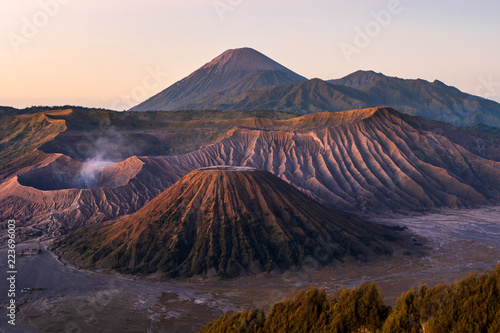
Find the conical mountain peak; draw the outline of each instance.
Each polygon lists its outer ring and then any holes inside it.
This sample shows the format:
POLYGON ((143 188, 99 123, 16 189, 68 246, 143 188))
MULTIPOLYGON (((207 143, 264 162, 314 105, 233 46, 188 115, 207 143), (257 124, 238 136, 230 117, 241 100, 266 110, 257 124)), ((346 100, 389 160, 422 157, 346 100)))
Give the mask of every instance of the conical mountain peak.
POLYGON ((131 109, 135 111, 164 110, 169 111, 191 109, 193 103, 201 100, 212 94, 222 93, 228 95, 243 92, 247 90, 264 86, 293 84, 307 80, 261 53, 251 48, 240 48, 227 50, 185 78, 142 103, 131 109))
POLYGON ((244 71, 248 72, 261 71, 278 71, 291 73, 291 71, 265 55, 251 48, 240 48, 236 49, 229 49, 202 67, 201 69, 216 69, 219 73, 224 73, 236 71, 244 71))

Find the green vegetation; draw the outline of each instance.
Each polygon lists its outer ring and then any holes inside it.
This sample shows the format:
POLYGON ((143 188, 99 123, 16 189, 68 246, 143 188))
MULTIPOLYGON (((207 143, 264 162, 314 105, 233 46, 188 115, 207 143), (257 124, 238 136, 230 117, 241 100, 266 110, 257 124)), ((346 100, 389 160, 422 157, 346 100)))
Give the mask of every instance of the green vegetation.
POLYGON ((251 111, 226 111, 205 110, 201 111, 154 111, 140 112, 128 111, 123 113, 132 118, 144 120, 165 122, 176 121, 192 121, 196 120, 201 121, 212 121, 236 119, 243 119, 257 117, 266 118, 272 120, 285 120, 300 116, 299 114, 288 112, 283 112, 271 110, 251 111))
POLYGON ((225 314, 216 321, 204 327, 201 333, 224 332, 243 332, 254 333, 277 332, 370 332, 393 333, 406 332, 411 333, 474 332, 495 333, 500 332, 500 265, 492 273, 479 275, 470 275, 453 284, 440 284, 434 287, 420 286, 417 291, 411 290, 402 294, 394 308, 386 307, 383 302, 383 296, 374 283, 363 283, 357 288, 349 290, 343 288, 328 297, 323 290, 315 288, 300 293, 295 298, 274 304, 267 315, 261 310, 255 309, 229 315, 225 314))

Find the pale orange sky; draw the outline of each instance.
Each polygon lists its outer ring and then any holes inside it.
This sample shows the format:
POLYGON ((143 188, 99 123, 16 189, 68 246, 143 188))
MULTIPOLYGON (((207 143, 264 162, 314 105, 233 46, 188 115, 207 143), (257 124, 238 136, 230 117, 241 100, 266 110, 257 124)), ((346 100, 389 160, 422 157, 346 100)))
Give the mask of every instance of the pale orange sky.
POLYGON ((61 105, 65 104, 122 108, 142 102, 136 92, 142 91, 151 96, 184 77, 227 49, 246 46, 254 48, 307 78, 336 79, 359 69, 372 69, 387 75, 409 78, 438 79, 469 93, 482 95, 500 101, 500 19, 500 2, 491 0, 477 2, 444 0, 439 2, 426 0, 418 1, 400 0, 397 13, 391 14, 387 24, 377 24, 374 14, 389 10, 391 1, 335 1, 319 0, 314 2, 274 0, 198 0, 194 1, 68 0, 5 0, 0 5, 0 42, 1 56, 0 105, 23 107, 34 105, 61 105), (362 45, 349 61, 342 52, 342 43, 355 46, 356 28, 363 30, 368 27, 375 29, 368 45, 362 45), (151 79, 150 71, 161 71, 155 80, 151 79))

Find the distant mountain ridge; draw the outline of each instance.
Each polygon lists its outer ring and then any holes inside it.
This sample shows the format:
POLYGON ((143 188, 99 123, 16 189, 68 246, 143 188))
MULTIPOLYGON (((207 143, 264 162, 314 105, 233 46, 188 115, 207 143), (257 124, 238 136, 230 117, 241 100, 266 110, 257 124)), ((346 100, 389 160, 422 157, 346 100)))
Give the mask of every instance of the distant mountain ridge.
POLYGON ((226 51, 187 77, 133 108, 132 111, 162 110, 166 111, 189 110, 223 110, 227 111, 272 110, 294 112, 301 114, 345 111, 353 109, 385 106, 397 109, 404 113, 446 122, 460 126, 479 124, 496 127, 500 127, 500 104, 490 100, 464 93, 437 80, 431 82, 420 79, 409 80, 386 76, 372 71, 358 71, 339 79, 326 81, 319 79, 309 80, 295 73, 255 50, 247 48, 226 51))
POLYGON ((455 87, 449 86, 438 80, 431 82, 420 79, 403 79, 395 77, 389 77, 373 71, 358 71, 340 79, 327 81, 328 83, 350 87, 365 93, 369 98, 370 107, 378 105, 383 105, 397 109, 404 113, 421 116, 425 118, 442 121, 461 126, 466 126, 479 123, 500 128, 500 104, 490 100, 464 93, 455 87))

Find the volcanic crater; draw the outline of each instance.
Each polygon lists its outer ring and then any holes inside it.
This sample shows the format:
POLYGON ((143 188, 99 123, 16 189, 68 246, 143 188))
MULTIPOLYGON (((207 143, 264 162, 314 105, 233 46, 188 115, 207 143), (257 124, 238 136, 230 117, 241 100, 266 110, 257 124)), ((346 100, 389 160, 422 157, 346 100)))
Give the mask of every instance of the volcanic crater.
POLYGON ((32 187, 39 190, 48 191, 68 189, 84 189, 113 188, 125 185, 141 171, 143 164, 138 158, 132 157, 115 164, 103 161, 90 161, 86 163, 82 163, 67 156, 62 155, 47 165, 29 171, 18 176, 18 183, 24 186, 32 187))

